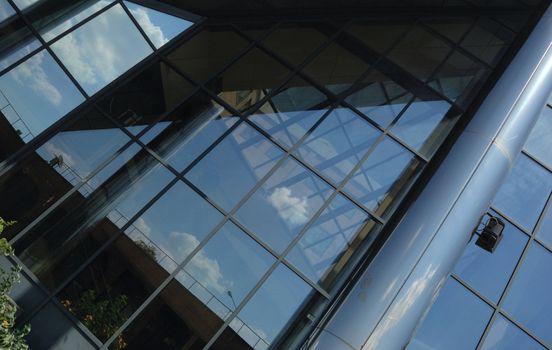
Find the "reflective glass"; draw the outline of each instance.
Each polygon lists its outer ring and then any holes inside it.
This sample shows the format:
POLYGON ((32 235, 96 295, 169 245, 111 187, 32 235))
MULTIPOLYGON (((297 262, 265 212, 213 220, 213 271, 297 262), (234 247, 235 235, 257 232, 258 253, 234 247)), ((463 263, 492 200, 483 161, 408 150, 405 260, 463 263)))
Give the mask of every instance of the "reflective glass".
POLYGON ((552 323, 552 299, 550 291, 552 288, 552 280, 548 277, 552 275, 552 253, 541 246, 537 242, 533 242, 512 284, 504 302, 504 310, 517 321, 549 344, 552 344, 552 334, 549 327, 552 323))
POLYGON ((546 244, 547 244, 552 247, 552 207, 549 206, 541 222, 539 229, 537 233, 537 237, 541 240, 546 244))
MULTIPOLYGON (((238 315, 240 322, 231 322, 230 327, 254 349, 267 349, 271 344, 278 348, 278 336, 288 330, 293 326, 310 324, 308 312, 304 307, 308 300, 315 292, 304 282, 283 265, 279 265, 238 315)), ((224 348, 224 339, 219 338, 215 344, 220 348, 224 348)))
POLYGON ((451 50, 451 47, 444 41, 431 34, 421 27, 416 26, 409 29, 407 33, 394 47, 389 53, 388 57, 404 69, 422 81, 426 81, 428 79, 451 50))
POLYGON ((238 120, 204 93, 197 93, 180 106, 177 111, 169 115, 142 136, 141 140, 177 170, 182 171, 238 120), (159 125, 162 130, 156 130, 159 125))
POLYGON ((41 51, 11 70, 0 78, 0 90, 15 112, 17 120, 10 122, 22 139, 29 134, 31 138, 39 134, 83 101, 83 97, 69 79, 46 51, 41 51))
POLYGON ((441 18, 437 17, 429 18, 425 18, 423 21, 428 25, 434 29, 440 34, 457 44, 470 28, 474 21, 473 17, 455 17, 454 16, 441 18))
POLYGON ((338 36, 337 43, 333 43, 328 46, 320 53, 305 67, 303 71, 313 78, 319 83, 336 94, 340 93, 349 88, 354 82, 358 80, 359 76, 366 72, 369 66, 365 61, 347 49, 347 45, 342 44, 338 36))
POLYGON ((14 10, 9 3, 5 0, 0 0, 0 22, 4 21, 6 19, 15 14, 15 12, 14 10))
POLYGON ((373 239, 379 226, 372 221, 367 214, 341 195, 337 195, 316 221, 306 232, 286 258, 290 262, 313 281, 323 286, 326 290, 330 290, 337 275, 341 273, 344 267, 361 244, 365 244, 373 239))
MULTIPOLYGON (((255 285, 276 259, 242 231, 235 224, 228 222, 221 229, 201 250, 197 252, 184 269, 190 276, 212 296, 216 298, 230 310, 234 310, 247 294, 255 285)), ((186 244, 193 245, 193 241, 186 244)))
POLYGON ((460 45, 469 51, 483 61, 493 66, 495 66, 502 57, 515 37, 515 34, 504 26, 495 21, 495 20, 484 17, 480 17, 476 24, 460 45))
POLYGON ((177 17, 130 2, 124 1, 124 3, 128 8, 133 16, 142 28, 154 45, 158 48, 162 46, 177 35, 193 25, 193 23, 177 17))
POLYGON ((222 219, 222 215, 217 211, 195 192, 182 182, 178 182, 158 200, 124 232, 140 246, 147 247, 151 253, 152 257, 157 263, 170 272, 183 261, 214 227, 222 219))
POLYGON ((272 97, 265 103, 254 113, 248 117, 282 145, 287 148, 291 148, 314 124, 326 111, 324 107, 324 102, 327 98, 321 92, 301 80, 293 79, 294 84, 289 84, 281 91, 272 97))
POLYGON ((113 2, 113 0, 81 0, 75 2, 74 6, 68 7, 53 16, 42 16, 36 21, 34 21, 33 25, 38 28, 40 33, 45 41, 49 41, 82 21, 86 18, 113 2))
POLYGON ((329 186, 315 175, 295 161, 288 158, 280 167, 249 199, 236 213, 236 217, 257 236, 277 252, 282 252, 296 236, 322 205, 332 191, 329 186))
POLYGON ((403 109, 412 98, 412 95, 402 87, 376 71, 374 71, 359 83, 345 100, 371 119, 383 127, 388 127, 395 118, 403 109))
POLYGON ((207 86, 228 104, 238 111, 243 112, 249 111, 251 107, 255 106, 270 90, 280 87, 290 72, 289 70, 260 49, 254 48, 233 64, 216 78, 210 81, 207 86))
POLYGON ((21 10, 22 10, 40 1, 41 0, 13 0, 13 1, 17 7, 21 10))
POLYGON ((4 69, 14 63, 18 60, 24 57, 40 47, 39 41, 34 37, 30 36, 30 31, 28 40, 23 40, 7 49, 0 55, 0 70, 4 69))
POLYGON ((459 111, 452 110, 450 104, 442 100, 424 101, 417 99, 410 104, 397 122, 392 128, 392 132, 408 144, 429 158, 430 158, 437 149, 440 144, 446 137, 459 116, 459 111))
POLYGON ((543 347, 520 329, 501 315, 499 315, 495 320, 481 347, 482 350, 517 350, 521 349, 526 350, 540 350, 545 348, 543 347))
POLYGON ((245 49, 248 44, 246 40, 232 29, 228 27, 215 26, 213 27, 204 27, 200 32, 177 48, 168 55, 168 59, 181 70, 198 82, 204 82, 213 75, 223 69, 226 64, 229 64, 232 59, 237 56, 239 52, 245 49))
MULTIPOLYGON (((115 119, 122 125, 126 126, 130 132, 136 134, 155 121, 178 106, 193 91, 193 86, 177 73, 161 62, 152 65, 123 85, 111 92, 99 102, 99 106, 108 114, 115 119)), ((180 113, 185 114, 185 110, 178 109, 165 118, 171 121, 179 121, 180 113)))
POLYGON ((318 28, 320 27, 325 28, 332 28, 328 24, 321 22, 317 23, 300 24, 296 23, 285 23, 281 24, 266 38, 261 43, 266 46, 291 63, 297 65, 301 63, 321 45, 328 40, 328 36, 323 34, 318 28))
POLYGON ((336 108, 325 118, 300 146, 297 150, 297 154, 303 159, 335 183, 340 184, 359 162, 371 146, 381 134, 376 128, 371 125, 365 120, 352 111, 346 108, 336 108))
POLYGON ((246 124, 241 124, 198 163, 191 170, 186 177, 202 191, 225 209, 229 210, 254 186, 257 181, 267 173, 282 155, 281 151, 263 136, 246 124))
POLYGON ((92 95, 140 61, 152 51, 136 27, 120 5, 116 5, 108 10, 62 38, 54 43, 51 47, 67 68, 88 94, 92 95))
POLYGON ((541 212, 552 189, 552 175, 545 169, 541 167, 525 155, 521 154, 518 157, 510 173, 493 200, 493 205, 502 212, 516 221, 528 229, 532 231, 541 212))
POLYGON ((386 138, 379 144, 353 176, 346 184, 344 189, 355 197, 366 207, 379 215, 388 216, 402 197, 419 172, 422 164, 408 151, 391 139, 386 138))
POLYGON ((457 350, 475 349, 483 333, 492 313, 491 307, 486 304, 465 288, 453 279, 449 279, 440 292, 439 296, 433 305, 427 316, 408 346, 408 350, 448 349, 452 350, 459 349, 457 350))
POLYGON ((493 253, 488 252, 475 245, 478 236, 474 236, 462 256, 456 264, 454 272, 471 286, 497 304, 515 267, 528 239, 527 236, 517 229, 511 224, 507 223, 503 233, 503 239, 493 253))
POLYGON ((552 151, 551 153, 552 145, 552 107, 545 106, 524 147, 529 153, 549 167, 552 168, 552 151))
POLYGON ((48 287, 54 289, 73 272, 105 242, 119 234, 119 229, 125 224, 152 198, 173 179, 172 174, 152 158, 140 151, 135 156, 97 188, 90 187, 90 193, 83 195, 80 191, 74 194, 42 220, 16 244, 19 257, 32 272, 48 287))
MULTIPOLYGON (((108 121, 92 111, 84 112, 81 116, 74 120, 25 159, 21 161, 7 173, 0 178, 0 197, 12 199, 0 203, 0 211, 5 219, 17 219, 17 224, 7 229, 5 234, 11 238, 36 218, 76 185, 80 183, 98 166, 116 153, 119 147, 127 143, 130 139, 108 121)), ((2 142, 8 142, 7 137, 2 137, 2 142)), ((7 131, 12 129, 1 129, 7 131)))
POLYGON ((386 19, 385 21, 381 21, 374 20, 365 22, 359 21, 347 26, 346 31, 366 45, 365 47, 374 50, 379 53, 383 53, 391 47, 399 38, 403 36, 410 27, 408 20, 403 20, 399 23, 386 19))

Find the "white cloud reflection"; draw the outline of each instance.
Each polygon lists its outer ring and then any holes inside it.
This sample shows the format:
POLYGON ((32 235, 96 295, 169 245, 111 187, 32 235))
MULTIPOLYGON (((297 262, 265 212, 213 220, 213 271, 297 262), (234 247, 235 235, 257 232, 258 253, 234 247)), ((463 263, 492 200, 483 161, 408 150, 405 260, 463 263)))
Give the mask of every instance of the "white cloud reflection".
POLYGON ((44 56, 46 52, 42 51, 29 59, 12 71, 12 78, 20 85, 29 87, 38 95, 40 95, 54 105, 58 106, 61 104, 63 97, 59 90, 51 83, 49 78, 43 67, 44 56))
POLYGON ((269 203, 276 209, 280 217, 291 225, 300 225, 306 223, 308 220, 308 201, 306 197, 297 197, 292 195, 292 191, 286 187, 277 187, 268 198, 269 203))
POLYGON ((131 13, 147 35, 156 47, 160 47, 170 40, 165 36, 161 27, 154 24, 145 9, 139 8, 130 9, 131 13))

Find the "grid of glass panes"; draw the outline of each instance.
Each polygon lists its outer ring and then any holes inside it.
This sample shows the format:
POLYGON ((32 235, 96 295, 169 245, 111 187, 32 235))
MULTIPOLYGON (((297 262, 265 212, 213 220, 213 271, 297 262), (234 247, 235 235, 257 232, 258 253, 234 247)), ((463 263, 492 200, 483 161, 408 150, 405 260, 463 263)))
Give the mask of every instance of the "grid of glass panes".
MULTIPOLYGON (((516 35, 494 18, 462 18, 359 21, 223 25, 205 24, 192 37, 163 52, 146 67, 99 98, 86 110, 70 116, 53 137, 42 140, 12 167, 4 167, 0 193, 6 198, 17 192, 17 199, 2 211, 19 221, 8 233, 27 272, 43 289, 41 296, 23 300, 23 321, 32 321, 36 335, 47 327, 52 340, 65 334, 50 330, 52 309, 75 318, 83 334, 96 346, 116 349, 146 347, 167 341, 192 347, 264 349, 272 345, 287 346, 311 328, 325 306, 369 248, 380 231, 516 35), (499 30, 491 54, 472 37, 490 27, 499 30), (100 306, 110 314, 91 312, 100 306)), ((83 91, 96 91, 98 86, 83 84, 83 91)))
POLYGON ((22 140, 28 142, 91 96, 180 33, 192 25, 190 21, 127 1, 101 0, 84 0, 67 3, 57 1, 11 0, 0 0, 0 22, 3 28, 0 61, 0 90, 1 110, 22 140))
POLYGON ((552 146, 552 105, 548 104, 544 109, 505 183, 501 187, 492 204, 491 213, 501 216, 506 222, 504 237, 494 253, 486 252, 474 244, 477 237, 473 238, 420 328, 407 349, 493 349, 497 350, 512 349, 552 349, 552 299, 550 293, 552 266, 552 160, 550 150, 552 146))

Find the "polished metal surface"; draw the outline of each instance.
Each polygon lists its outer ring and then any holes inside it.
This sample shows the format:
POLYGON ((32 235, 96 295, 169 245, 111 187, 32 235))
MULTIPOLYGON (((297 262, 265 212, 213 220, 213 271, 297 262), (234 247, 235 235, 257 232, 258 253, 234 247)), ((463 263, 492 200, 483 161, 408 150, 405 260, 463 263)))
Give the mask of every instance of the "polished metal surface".
POLYGON ((552 54, 550 47, 552 40, 552 9, 549 8, 503 75, 499 80, 425 189, 403 218, 387 242, 327 323, 318 339, 312 342, 311 349, 334 349, 337 342, 344 349, 403 349, 407 344, 417 325, 432 302, 469 240, 471 233, 488 207, 491 200, 511 168, 513 162, 535 123, 552 89, 552 54))

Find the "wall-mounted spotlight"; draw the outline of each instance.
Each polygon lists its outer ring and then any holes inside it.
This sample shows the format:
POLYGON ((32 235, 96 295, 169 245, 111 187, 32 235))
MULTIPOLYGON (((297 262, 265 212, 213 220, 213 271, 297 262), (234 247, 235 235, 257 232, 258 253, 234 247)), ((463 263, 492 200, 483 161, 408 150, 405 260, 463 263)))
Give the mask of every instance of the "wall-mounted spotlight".
POLYGON ((475 230, 477 231, 473 232, 479 236, 475 243, 476 245, 489 252, 493 253, 500 242, 502 238, 505 224, 500 218, 487 214, 489 218, 481 231, 475 230))

